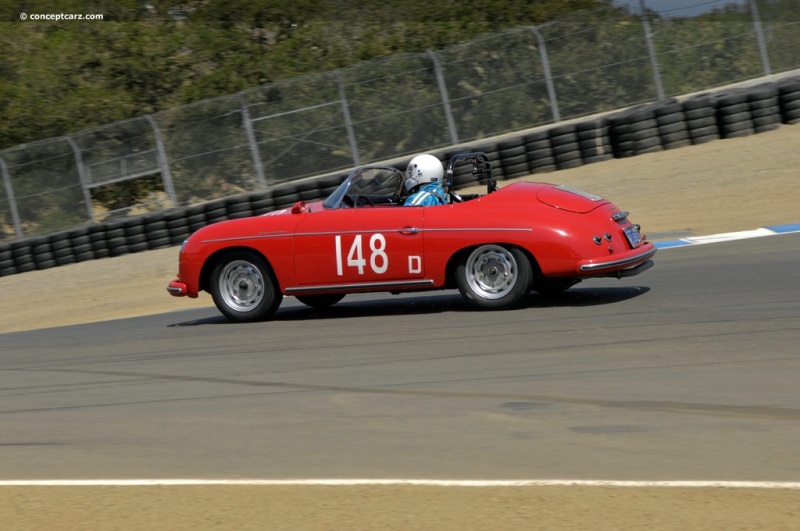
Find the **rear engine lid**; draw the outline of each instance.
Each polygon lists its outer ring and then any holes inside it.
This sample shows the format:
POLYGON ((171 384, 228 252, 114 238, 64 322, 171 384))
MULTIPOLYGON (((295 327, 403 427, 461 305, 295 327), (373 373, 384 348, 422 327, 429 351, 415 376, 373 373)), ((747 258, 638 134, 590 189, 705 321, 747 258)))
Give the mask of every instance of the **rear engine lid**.
POLYGON ((561 185, 544 188, 538 192, 537 197, 540 202, 559 209, 577 213, 587 213, 606 203, 602 197, 584 191, 561 185))

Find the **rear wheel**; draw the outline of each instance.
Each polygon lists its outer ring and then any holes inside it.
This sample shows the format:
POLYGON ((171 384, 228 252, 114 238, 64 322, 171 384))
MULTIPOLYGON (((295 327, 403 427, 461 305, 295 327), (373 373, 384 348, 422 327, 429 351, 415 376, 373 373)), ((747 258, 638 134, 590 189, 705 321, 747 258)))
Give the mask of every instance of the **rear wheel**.
POLYGON ((490 310, 508 309, 514 305, 531 290, 532 268, 530 262, 523 252, 515 248, 508 248, 498 245, 490 244, 480 246, 467 255, 456 268, 456 283, 463 297, 471 304, 481 309, 490 310))
POLYGON ((237 251, 226 256, 216 264, 211 275, 210 289, 215 305, 224 315, 235 322, 248 322, 264 320, 272 316, 276 311, 282 300, 282 294, 277 288, 277 284, 271 269, 263 257, 253 251, 237 251))
POLYGON ((297 300, 306 305, 315 308, 325 308, 336 304, 344 298, 345 294, 327 294, 323 295, 316 295, 296 296, 297 300))

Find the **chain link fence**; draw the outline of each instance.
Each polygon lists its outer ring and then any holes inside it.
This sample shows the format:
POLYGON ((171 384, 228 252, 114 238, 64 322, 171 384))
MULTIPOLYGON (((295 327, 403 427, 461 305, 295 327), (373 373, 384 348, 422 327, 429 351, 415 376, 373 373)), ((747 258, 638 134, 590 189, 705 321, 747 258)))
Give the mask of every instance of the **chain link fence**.
POLYGON ((62 137, 0 150, 0 241, 7 241, 144 211, 197 204, 245 192, 267 190, 277 184, 425 151, 708 89, 800 67, 800 2, 781 0, 697 1, 706 11, 686 17, 679 11, 654 11, 642 0, 628 7, 604 8, 577 13, 538 27, 525 27, 482 37, 461 45, 420 54, 402 54, 327 73, 286 80, 233 95, 204 101, 62 137), (146 178, 159 184, 143 201, 116 204, 95 200, 107 186, 146 178))

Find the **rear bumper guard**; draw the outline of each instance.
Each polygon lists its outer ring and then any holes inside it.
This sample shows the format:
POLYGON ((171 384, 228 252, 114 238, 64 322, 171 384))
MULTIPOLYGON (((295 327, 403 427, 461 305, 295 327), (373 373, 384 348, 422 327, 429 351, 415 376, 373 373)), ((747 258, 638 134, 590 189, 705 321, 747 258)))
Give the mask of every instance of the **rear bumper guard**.
POLYGON ((640 252, 635 252, 621 258, 609 260, 579 264, 579 271, 586 276, 599 277, 607 277, 622 278, 636 275, 648 269, 654 265, 651 259, 656 252, 656 247, 649 243, 650 248, 640 252))

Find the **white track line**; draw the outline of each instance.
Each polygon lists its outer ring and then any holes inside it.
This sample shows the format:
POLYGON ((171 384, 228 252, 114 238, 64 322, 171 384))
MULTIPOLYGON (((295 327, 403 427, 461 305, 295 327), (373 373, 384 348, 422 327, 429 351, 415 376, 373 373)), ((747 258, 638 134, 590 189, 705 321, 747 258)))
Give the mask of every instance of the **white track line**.
POLYGON ((96 479, 92 480, 10 480, 0 481, 0 487, 7 486, 429 486, 452 487, 530 487, 575 486, 600 487, 665 488, 736 488, 759 489, 787 489, 800 490, 800 482, 742 481, 630 481, 608 480, 436 480, 414 479, 300 479, 270 480, 266 479, 244 480, 222 479, 96 479))

